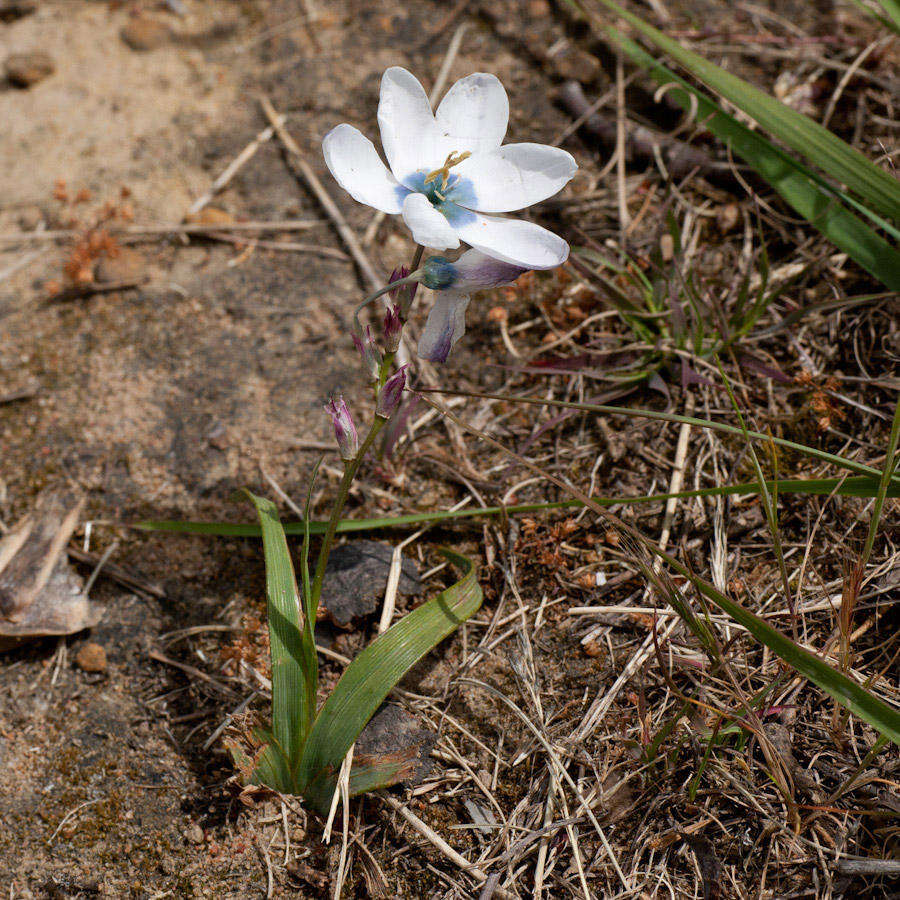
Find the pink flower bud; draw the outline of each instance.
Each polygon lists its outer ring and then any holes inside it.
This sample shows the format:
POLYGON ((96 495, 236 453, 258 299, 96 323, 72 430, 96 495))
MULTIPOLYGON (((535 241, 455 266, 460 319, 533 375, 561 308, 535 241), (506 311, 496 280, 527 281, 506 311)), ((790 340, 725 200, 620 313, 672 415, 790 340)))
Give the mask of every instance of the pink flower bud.
POLYGON ((356 457, 359 447, 358 435, 349 410, 341 395, 336 398, 332 398, 325 408, 331 417, 341 457, 345 460, 351 460, 356 457))
MULTIPOLYGON (((414 283, 395 288, 388 293, 392 301, 403 310, 408 310, 411 306, 418 288, 418 280, 414 283)), ((404 266, 395 268, 390 277, 389 284, 401 279, 409 276, 410 270, 404 266)))
POLYGON ((386 350, 392 353, 396 352, 399 346, 403 325, 399 303, 392 303, 386 311, 383 323, 383 334, 386 350))
POLYGON ((404 365, 388 379, 378 395, 375 412, 377 416, 386 419, 390 418, 399 407, 406 381, 406 365, 404 365))
POLYGON ((362 358, 363 364, 366 371, 371 380, 375 380, 379 377, 382 358, 381 354, 374 342, 371 333, 371 329, 367 325, 363 339, 357 334, 352 334, 352 338, 355 345, 362 358))

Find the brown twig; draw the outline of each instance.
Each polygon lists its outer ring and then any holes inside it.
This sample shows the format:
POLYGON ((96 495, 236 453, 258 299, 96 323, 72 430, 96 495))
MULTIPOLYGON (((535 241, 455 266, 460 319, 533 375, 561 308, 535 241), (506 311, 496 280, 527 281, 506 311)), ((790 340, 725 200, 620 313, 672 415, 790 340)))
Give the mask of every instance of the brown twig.
POLYGON ((293 138, 287 130, 284 123, 284 117, 276 112, 269 98, 263 95, 260 102, 263 110, 287 152, 288 163, 294 174, 304 180, 334 224, 351 255, 356 262, 370 288, 375 291, 382 286, 383 282, 363 250, 356 236, 306 160, 293 138))

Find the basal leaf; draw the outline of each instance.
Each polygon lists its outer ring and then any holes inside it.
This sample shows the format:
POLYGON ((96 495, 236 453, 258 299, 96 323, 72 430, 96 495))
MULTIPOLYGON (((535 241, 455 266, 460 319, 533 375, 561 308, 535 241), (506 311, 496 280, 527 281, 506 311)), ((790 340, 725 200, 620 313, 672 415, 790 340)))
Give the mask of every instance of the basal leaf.
POLYGON ((326 784, 333 781, 347 752, 390 691, 412 666, 474 613, 482 603, 482 592, 475 578, 475 566, 467 558, 445 548, 442 555, 465 571, 464 577, 436 597, 414 610, 378 637, 351 662, 322 708, 308 736, 296 779, 305 794, 314 798, 327 791, 326 784))
POLYGON ((314 644, 305 634, 295 576, 284 531, 278 518, 276 509, 272 501, 246 492, 258 511, 265 559, 267 594, 267 609, 270 641, 272 692, 272 735, 293 770, 298 764, 306 735, 315 715, 317 662, 314 644))

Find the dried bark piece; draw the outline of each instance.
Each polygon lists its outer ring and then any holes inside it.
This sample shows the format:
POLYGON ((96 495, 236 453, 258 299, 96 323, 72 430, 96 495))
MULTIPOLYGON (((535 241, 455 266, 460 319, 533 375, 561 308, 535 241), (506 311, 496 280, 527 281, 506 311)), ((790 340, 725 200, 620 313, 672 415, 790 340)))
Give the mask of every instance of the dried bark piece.
POLYGON ((420 783, 430 774, 433 764, 430 755, 437 740, 437 734, 422 725, 418 718, 397 704, 387 704, 376 713, 363 730, 356 742, 354 752, 354 766, 376 765, 394 762, 403 763, 392 783, 413 786, 420 783))
MULTIPOLYGON (((629 162, 635 159, 651 161, 655 158, 655 148, 658 148, 670 174, 677 178, 684 177, 696 169, 704 176, 715 171, 715 159, 707 152, 663 133, 658 132, 641 125, 629 125, 626 136, 626 158, 629 162)), ((616 117, 604 117, 598 111, 587 116, 582 125, 582 129, 608 147, 615 146, 617 131, 616 117)), ((591 104, 578 81, 568 81, 559 88, 557 95, 560 102, 574 117, 579 118, 589 111, 591 104)))
POLYGON ((25 516, 0 542, 0 636, 19 638, 70 634, 94 625, 100 620, 101 610, 82 595, 82 579, 70 568, 64 550, 77 524, 84 503, 83 499, 70 493, 50 492, 39 498, 34 511, 25 516))
MULTIPOLYGON (((342 628, 350 628, 354 620, 373 613, 376 609, 386 589, 393 551, 388 543, 366 540, 357 540, 339 546, 332 551, 327 565, 321 599, 323 614, 334 624, 342 628)), ((403 596, 415 593, 420 589, 418 570, 414 561, 404 556, 401 563, 401 573, 397 592, 403 596)))

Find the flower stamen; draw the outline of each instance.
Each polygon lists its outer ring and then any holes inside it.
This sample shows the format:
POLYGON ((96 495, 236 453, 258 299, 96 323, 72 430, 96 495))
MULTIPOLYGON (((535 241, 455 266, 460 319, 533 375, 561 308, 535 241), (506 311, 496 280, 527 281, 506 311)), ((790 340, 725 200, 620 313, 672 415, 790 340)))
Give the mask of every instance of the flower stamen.
MULTIPOLYGON (((427 175, 424 180, 424 185, 427 185, 441 177, 441 184, 440 191, 447 191, 450 175, 450 169, 471 156, 471 152, 467 151, 457 154, 455 151, 448 154, 442 167, 434 170, 427 175)), ((436 190, 434 191, 441 200, 447 199, 441 193, 436 190)))

